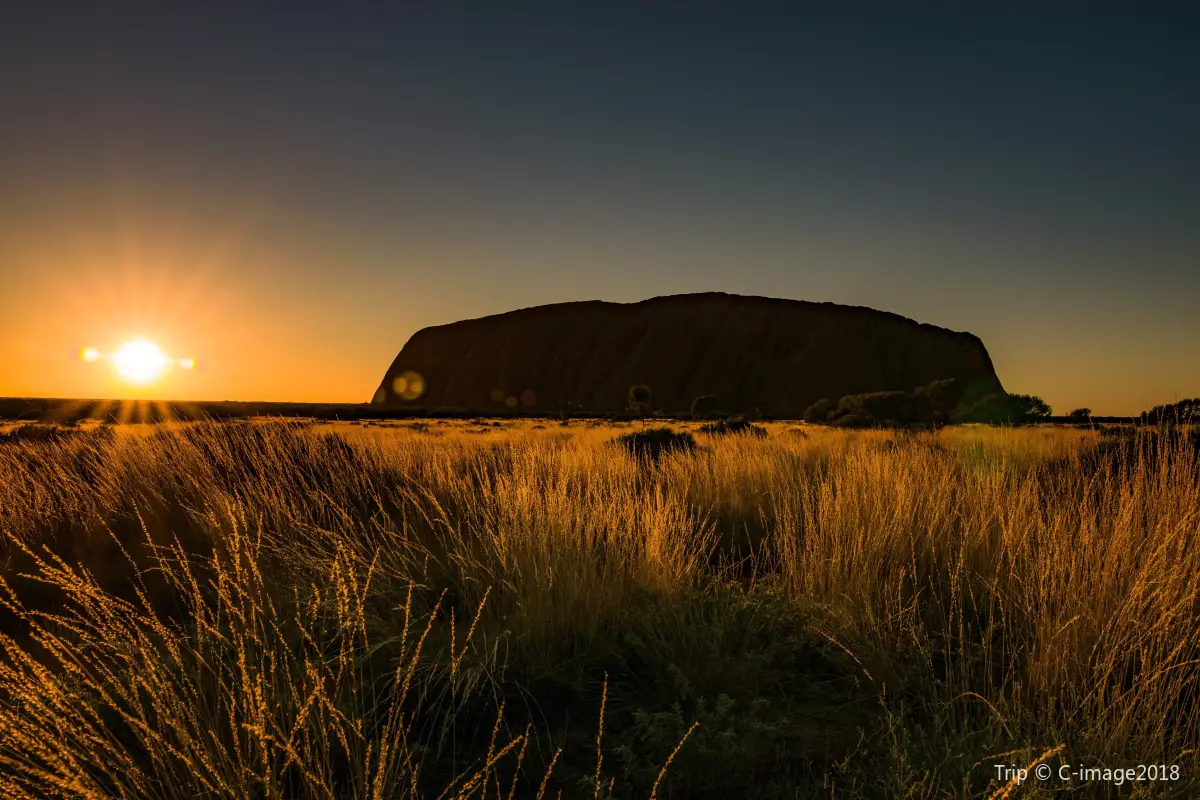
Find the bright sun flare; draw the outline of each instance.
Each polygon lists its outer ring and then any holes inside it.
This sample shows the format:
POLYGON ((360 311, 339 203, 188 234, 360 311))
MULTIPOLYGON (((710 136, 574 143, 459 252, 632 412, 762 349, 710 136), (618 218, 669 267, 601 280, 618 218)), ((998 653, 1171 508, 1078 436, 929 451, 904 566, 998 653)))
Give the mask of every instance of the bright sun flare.
POLYGON ((135 385, 148 385, 161 377, 171 362, 156 345, 148 341, 139 339, 124 344, 111 358, 117 374, 128 383, 135 385))
POLYGON ((79 356, 82 361, 95 363, 103 359, 110 363, 116 375, 130 385, 145 386, 158 381, 171 368, 177 366, 181 369, 190 371, 198 368, 196 358, 186 357, 177 360, 168 356, 156 345, 148 340, 139 338, 125 343, 117 351, 110 354, 103 353, 95 347, 84 347, 79 352, 79 356))

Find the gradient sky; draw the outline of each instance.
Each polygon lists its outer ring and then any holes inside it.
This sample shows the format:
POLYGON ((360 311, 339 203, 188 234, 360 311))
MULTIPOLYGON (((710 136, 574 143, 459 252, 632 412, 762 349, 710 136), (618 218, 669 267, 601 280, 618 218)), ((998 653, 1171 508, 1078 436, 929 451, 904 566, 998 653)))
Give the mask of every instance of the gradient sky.
POLYGON ((1125 414, 1200 392, 1200 22, 1191 14, 1074 3, 1074 11, 980 9, 814 4, 809 12, 743 4, 605 4, 592 11, 528 4, 395 4, 389 9, 222 4, 30 3, 0 5, 0 396, 368 401, 398 348, 420 327, 543 303, 585 299, 633 301, 664 294, 712 290, 871 306, 982 337, 1008 390, 1042 395, 1059 413, 1084 404, 1099 413, 1125 414), (201 364, 138 394, 77 354, 86 345, 108 351, 138 335, 201 364))

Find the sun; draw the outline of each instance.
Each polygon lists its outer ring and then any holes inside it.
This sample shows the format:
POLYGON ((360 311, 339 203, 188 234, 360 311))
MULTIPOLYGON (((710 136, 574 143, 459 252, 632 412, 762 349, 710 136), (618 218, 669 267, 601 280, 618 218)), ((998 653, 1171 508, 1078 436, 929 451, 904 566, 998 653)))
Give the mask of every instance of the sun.
POLYGON ((146 339, 140 338, 126 342, 114 353, 105 353, 94 347, 84 347, 79 352, 79 357, 82 361, 94 363, 103 360, 110 363, 117 376, 132 386, 147 386, 156 382, 174 367, 189 371, 198 370, 198 361, 192 357, 175 359, 165 354, 159 346, 146 339))
POLYGON ((128 383, 137 386, 149 385, 163 376, 171 361, 155 344, 143 339, 138 339, 126 343, 112 355, 112 362, 117 375, 128 383))

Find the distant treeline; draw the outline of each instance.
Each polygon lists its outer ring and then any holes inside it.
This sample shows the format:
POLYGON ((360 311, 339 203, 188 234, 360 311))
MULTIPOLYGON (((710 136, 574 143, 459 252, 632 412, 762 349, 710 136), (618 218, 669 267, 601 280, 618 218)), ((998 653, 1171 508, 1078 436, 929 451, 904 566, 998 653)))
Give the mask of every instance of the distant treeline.
POLYGON ((956 391, 953 379, 947 379, 910 391, 893 391, 848 395, 835 400, 821 400, 809 407, 804 414, 805 421, 848 427, 899 427, 970 423, 1013 424, 1048 422, 1082 425, 1106 423, 1156 425, 1187 424, 1200 425, 1200 398, 1190 398, 1171 404, 1160 405, 1133 417, 1093 415, 1089 408, 1078 408, 1063 416, 1055 416, 1047 403, 1037 396, 1000 392, 974 393, 969 389, 961 394, 956 391))
POLYGON ((322 420, 359 420, 406 419, 427 417, 472 417, 474 413, 463 410, 454 410, 383 407, 371 404, 214 401, 191 402, 122 401, 31 398, 0 398, 0 419, 49 422, 67 424, 91 420, 106 422, 159 422, 169 420, 195 421, 266 417, 310 418, 322 420))
POLYGON ((1177 423, 1182 424, 1200 424, 1200 398, 1189 398, 1170 404, 1156 406, 1140 414, 1139 421, 1143 424, 1148 424, 1152 425, 1177 423))
POLYGON ((1049 420, 1051 407, 1039 397, 978 389, 974 387, 962 387, 953 379, 943 379, 909 391, 888 391, 846 395, 836 400, 826 399, 814 403, 804 413, 804 421, 847 427, 895 427, 928 426, 974 422, 997 424, 1016 424, 1049 420))
MULTIPOLYGON (((72 424, 88 420, 107 422, 146 422, 242 419, 256 417, 279 417, 345 421, 428 418, 471 419, 480 416, 597 419, 651 417, 680 420, 741 418, 776 419, 765 409, 718 411, 716 397, 706 395, 696 398, 689 410, 671 411, 659 410, 647 413, 650 403, 642 411, 572 408, 561 412, 530 413, 526 410, 482 411, 478 409, 381 406, 373 403, 306 403, 229 401, 173 402, 88 400, 41 398, 0 398, 0 420, 72 424)), ((1050 406, 1036 396, 960 388, 952 378, 907 391, 888 391, 849 395, 815 402, 803 414, 804 421, 847 427, 915 427, 965 423, 1018 424, 1034 422, 1158 424, 1200 424, 1200 397, 1155 407, 1135 417, 1093 416, 1089 409, 1077 409, 1067 416, 1052 416, 1050 406)))

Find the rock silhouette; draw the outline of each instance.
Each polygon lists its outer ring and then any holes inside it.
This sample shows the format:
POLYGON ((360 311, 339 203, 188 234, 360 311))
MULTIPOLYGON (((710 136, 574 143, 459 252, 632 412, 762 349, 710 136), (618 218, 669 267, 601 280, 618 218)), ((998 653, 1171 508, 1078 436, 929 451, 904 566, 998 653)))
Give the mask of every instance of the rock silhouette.
POLYGON ((540 306, 422 329, 413 335, 392 363, 373 399, 379 404, 445 409, 547 412, 610 412, 626 407, 631 385, 644 384, 653 388, 653 407, 671 412, 687 410, 698 396, 713 395, 717 409, 740 413, 758 409, 775 416, 798 417, 818 399, 870 392, 910 389, 952 377, 959 392, 983 393, 1002 390, 986 348, 976 336, 949 330, 869 308, 718 293, 661 296, 632 304, 589 301, 540 306))

